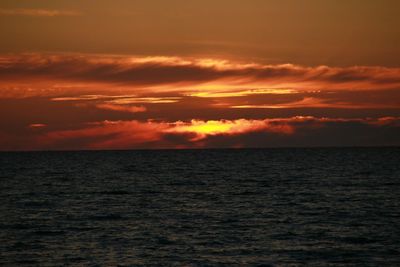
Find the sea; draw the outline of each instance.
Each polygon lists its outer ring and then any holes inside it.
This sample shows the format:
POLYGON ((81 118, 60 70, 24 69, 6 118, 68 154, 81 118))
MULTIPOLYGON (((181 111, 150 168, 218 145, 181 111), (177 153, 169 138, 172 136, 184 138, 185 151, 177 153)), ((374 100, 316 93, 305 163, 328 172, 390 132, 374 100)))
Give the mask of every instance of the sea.
POLYGON ((400 148, 273 148, 269 149, 232 149, 42 152, 0 152, 0 266, 400 266, 400 148))

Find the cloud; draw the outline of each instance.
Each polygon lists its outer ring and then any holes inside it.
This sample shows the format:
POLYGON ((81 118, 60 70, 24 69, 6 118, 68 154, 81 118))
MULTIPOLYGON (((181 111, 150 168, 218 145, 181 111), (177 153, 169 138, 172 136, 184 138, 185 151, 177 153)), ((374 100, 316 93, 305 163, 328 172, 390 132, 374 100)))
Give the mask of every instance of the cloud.
POLYGON ((186 91, 190 95, 206 96, 211 93, 217 98, 219 93, 255 94, 259 89, 259 93, 266 93, 270 92, 279 93, 279 89, 284 93, 308 90, 346 89, 372 89, 395 88, 400 86, 400 68, 392 68, 362 66, 348 67, 330 67, 326 66, 308 67, 289 64, 277 65, 265 65, 253 63, 237 63, 224 60, 191 58, 163 57, 143 57, 113 56, 78 54, 20 54, 18 55, 4 55, 0 57, 0 77, 4 83, 28 81, 32 84, 46 81, 53 82, 77 83, 119 86, 142 91, 149 87, 159 91, 186 91), (237 92, 239 88, 244 92, 237 92))
POLYGON ((197 120, 193 120, 189 123, 179 122, 175 123, 174 127, 165 131, 169 133, 190 133, 194 134, 194 138, 191 139, 191 141, 197 141, 205 138, 211 135, 235 135, 255 131, 262 131, 277 132, 287 134, 291 134, 294 132, 293 128, 289 125, 285 123, 280 123, 276 124, 275 121, 270 119, 266 120, 253 120, 239 119, 237 120, 218 120, 220 121, 213 120, 205 121, 197 120))
POLYGON ((143 106, 130 106, 122 105, 104 104, 100 104, 96 105, 97 108, 102 109, 114 111, 125 112, 133 113, 144 112, 146 111, 146 108, 143 106))
POLYGON ((46 124, 38 123, 32 123, 34 124, 30 124, 29 127, 32 128, 39 128, 46 127, 46 124))
POLYGON ((338 101, 334 102, 319 98, 311 97, 304 97, 303 99, 298 101, 279 104, 261 105, 238 105, 230 106, 231 108, 248 109, 274 109, 297 108, 303 108, 307 107, 314 108, 329 108, 358 109, 373 108, 377 109, 388 108, 399 108, 399 105, 384 103, 379 104, 367 103, 359 103, 338 101))
POLYGON ((38 137, 37 141, 41 144, 40 147, 62 149, 122 149, 125 147, 135 147, 139 148, 149 146, 147 144, 160 140, 160 133, 169 127, 167 123, 160 123, 132 121, 102 121, 104 122, 92 123, 81 129, 71 130, 53 131, 38 137))
POLYGON ((110 98, 110 96, 96 95, 77 95, 79 96, 67 97, 57 97, 50 99, 53 101, 87 101, 94 100, 105 99, 110 98))
POLYGON ((108 101, 109 103, 122 104, 141 103, 154 103, 158 104, 175 103, 182 99, 181 97, 122 97, 108 101))
POLYGON ((400 145, 400 117, 384 117, 376 119, 368 118, 345 119, 341 118, 319 118, 308 116, 296 116, 298 117, 257 120, 247 120, 243 119, 233 120, 205 121, 194 120, 189 122, 165 122, 147 121, 143 122, 137 121, 107 121, 92 123, 80 129, 51 131, 36 137, 34 149, 121 149, 144 148, 175 148, 252 147, 318 146, 350 146, 400 145))
POLYGON ((294 94, 299 92, 296 90, 284 88, 274 88, 276 89, 268 88, 264 88, 262 89, 248 89, 230 90, 225 92, 223 91, 218 92, 214 92, 211 90, 206 90, 203 92, 199 92, 188 94, 190 96, 206 98, 218 98, 237 97, 255 95, 260 95, 265 94, 269 95, 274 94, 294 94))
POLYGON ((66 16, 81 16, 82 14, 81 12, 69 10, 61 10, 41 9, 24 9, 20 8, 22 9, 0 9, 0 15, 7 16, 24 16, 43 17, 47 17, 66 16))
POLYGON ((213 59, 166 57, 136 57, 111 55, 64 54, 11 54, 0 56, 0 135, 4 139, 0 144, 0 149, 97 149, 223 147, 335 145, 399 145, 399 138, 394 134, 399 132, 400 100, 400 69, 379 67, 332 67, 324 66, 310 67, 287 64, 281 65, 268 65, 213 59))
MULTIPOLYGON (((170 147, 171 144, 162 142, 165 136, 169 136, 169 140, 174 136, 183 138, 188 138, 184 143, 197 146, 196 142, 206 139, 208 136, 221 135, 236 135, 256 131, 279 132, 285 134, 290 134, 294 131, 286 122, 286 120, 250 120, 241 119, 237 120, 204 121, 194 120, 187 122, 178 121, 176 122, 161 122, 149 121, 145 122, 135 121, 106 121, 95 123, 91 123, 88 127, 81 129, 49 132, 46 136, 41 137, 39 143, 46 144, 52 144, 67 141, 71 139, 80 139, 92 137, 94 142, 90 143, 86 148, 96 149, 109 148, 123 148, 135 146, 141 147, 149 143, 157 141, 159 147, 170 147)), ((179 146, 180 144, 172 144, 179 146)))

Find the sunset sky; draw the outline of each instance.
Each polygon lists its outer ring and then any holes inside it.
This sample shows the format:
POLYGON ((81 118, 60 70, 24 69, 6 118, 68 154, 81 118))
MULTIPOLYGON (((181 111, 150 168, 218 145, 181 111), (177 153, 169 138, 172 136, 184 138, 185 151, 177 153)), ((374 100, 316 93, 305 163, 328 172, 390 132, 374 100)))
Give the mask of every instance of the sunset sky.
POLYGON ((0 150, 45 150, 183 148, 350 146, 400 146, 400 1, 394 0, 298 0, 192 0, 119 0, 113 1, 65 0, 55 1, 1 0, 0 6, 0 150))

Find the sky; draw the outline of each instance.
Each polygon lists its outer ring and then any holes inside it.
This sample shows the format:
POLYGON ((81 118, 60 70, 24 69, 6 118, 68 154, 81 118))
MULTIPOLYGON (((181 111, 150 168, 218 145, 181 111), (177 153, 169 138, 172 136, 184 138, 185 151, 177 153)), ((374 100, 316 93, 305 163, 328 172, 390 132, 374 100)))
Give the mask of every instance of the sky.
POLYGON ((2 0, 0 6, 0 150, 164 149, 203 148, 282 147, 345 146, 400 146, 400 26, 400 2, 396 0, 297 0, 192 0, 106 0, 14 1, 2 0))

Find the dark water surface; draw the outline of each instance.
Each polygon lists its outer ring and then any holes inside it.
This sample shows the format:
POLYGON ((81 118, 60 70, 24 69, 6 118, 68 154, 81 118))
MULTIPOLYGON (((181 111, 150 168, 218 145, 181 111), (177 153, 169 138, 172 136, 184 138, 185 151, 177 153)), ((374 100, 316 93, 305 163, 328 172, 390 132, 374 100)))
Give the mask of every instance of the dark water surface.
POLYGON ((5 266, 135 266, 139 265, 164 266, 296 266, 400 266, 400 148, 327 148, 323 149, 264 149, 230 150, 133 151, 83 152, 42 152, 0 153, 0 265, 5 266))

